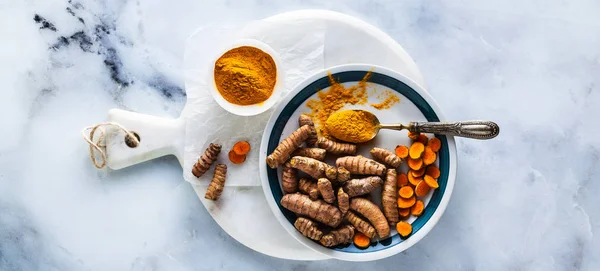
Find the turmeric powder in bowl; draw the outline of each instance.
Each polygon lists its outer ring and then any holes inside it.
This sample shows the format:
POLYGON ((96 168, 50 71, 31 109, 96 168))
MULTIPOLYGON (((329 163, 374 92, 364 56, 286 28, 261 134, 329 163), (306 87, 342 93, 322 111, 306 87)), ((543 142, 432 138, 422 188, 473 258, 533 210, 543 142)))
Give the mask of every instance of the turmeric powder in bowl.
POLYGON ((329 135, 346 142, 366 142, 373 138, 373 134, 376 133, 377 128, 376 123, 377 122, 372 114, 368 114, 362 111, 348 110, 341 110, 330 115, 326 122, 326 127, 329 135))
POLYGON ((214 81, 217 89, 221 96, 228 102, 233 104, 245 106, 259 104, 265 102, 273 93, 277 80, 277 67, 273 58, 267 53, 260 49, 250 46, 241 46, 230 50, 226 52, 215 62, 214 71, 214 81))

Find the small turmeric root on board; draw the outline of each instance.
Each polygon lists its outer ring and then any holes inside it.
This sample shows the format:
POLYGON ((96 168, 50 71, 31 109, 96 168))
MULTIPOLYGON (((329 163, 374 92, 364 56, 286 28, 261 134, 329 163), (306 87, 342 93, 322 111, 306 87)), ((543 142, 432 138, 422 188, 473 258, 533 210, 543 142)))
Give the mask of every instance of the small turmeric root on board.
POLYGON ((423 133, 419 134, 419 135, 416 140, 417 141, 425 145, 425 143, 426 145, 428 141, 428 137, 424 134, 423 133))
POLYGON ((323 232, 318 229, 317 223, 316 223, 311 220, 307 218, 302 217, 298 217, 294 223, 294 227, 305 236, 313 240, 319 241, 322 237, 323 236, 323 232))
POLYGON ((343 186, 344 191, 350 196, 348 197, 354 197, 362 195, 368 194, 376 189, 382 185, 383 181, 380 177, 376 176, 372 176, 359 179, 352 179, 344 183, 343 186))
POLYGON ((353 198, 350 205, 351 209, 357 212, 369 220, 370 222, 376 230, 380 238, 384 238, 390 235, 390 229, 387 220, 382 212, 377 205, 370 201, 366 199, 362 198, 353 198))
POLYGON ((202 176, 210 167, 216 160, 218 155, 222 148, 220 144, 215 144, 211 143, 209 146, 197 161, 194 165, 192 169, 192 174, 198 178, 202 176))
POLYGON ((411 208, 399 208, 398 210, 401 220, 405 220, 405 219, 409 218, 409 217, 411 213, 411 208))
POLYGON ((287 194, 282 197, 280 204, 285 208, 299 215, 306 216, 310 218, 334 228, 338 226, 341 222, 343 217, 338 208, 321 200, 311 200, 309 196, 298 193, 287 194))
POLYGON ((421 215, 423 213, 424 209, 424 205, 423 201, 419 200, 418 199, 411 209, 411 213, 412 215, 417 217, 421 215))
POLYGON ((414 186, 418 185, 418 183, 423 179, 420 177, 414 177, 414 173, 413 175, 411 171, 409 171, 408 174, 407 173, 409 183, 414 186))
POLYGON ((370 151, 370 152, 374 159, 378 161, 388 165, 394 168, 398 168, 402 162, 401 158, 397 156, 392 152, 388 150, 381 148, 376 148, 378 147, 374 148, 370 151))
POLYGON ((357 146, 354 144, 337 142, 323 137, 319 137, 317 141, 317 145, 321 148, 325 149, 327 152, 336 155, 343 155, 341 154, 353 155, 355 154, 357 150, 357 146))
POLYGON ((338 184, 342 184, 349 180, 351 177, 351 173, 343 167, 338 167, 337 170, 337 182, 338 184))
POLYGON ((420 159, 425 149, 425 147, 423 143, 419 142, 414 142, 411 146, 409 150, 409 157, 413 159, 420 159))
POLYGON ((226 179, 227 166, 223 164, 217 164, 215 168, 214 174, 205 194, 205 198, 211 200, 218 200, 223 190, 226 179))
POLYGON ((341 227, 333 230, 328 233, 328 234, 323 236, 320 241, 321 244, 327 247, 331 247, 342 244, 346 244, 351 242, 354 236, 355 228, 351 225, 345 225, 341 227))
POLYGON ((401 237, 405 238, 409 236, 412 232, 412 225, 406 222, 402 221, 396 224, 396 229, 401 237))
POLYGON ((415 195, 418 197, 423 197, 427 195, 430 191, 431 188, 427 185, 425 181, 422 180, 416 185, 415 190, 415 195))
POLYGON ((239 155, 233 150, 232 150, 228 153, 228 157, 230 161, 234 164, 240 164, 246 161, 246 155, 239 155))
POLYGON ((409 186, 405 186, 398 190, 398 195, 403 198, 407 199, 411 198, 414 194, 414 190, 409 186))
POLYGON ((300 148, 298 149, 292 153, 292 156, 299 156, 308 157, 317 160, 322 161, 325 159, 326 155, 326 151, 325 149, 317 148, 300 148))
POLYGON ((314 131, 314 127, 304 125, 292 133, 290 136, 283 140, 269 156, 267 156, 266 161, 269 167, 274 168, 278 167, 287 161, 290 156, 310 135, 314 131))
POLYGON ((348 170, 351 174, 366 175, 374 175, 383 176, 385 173, 386 167, 382 164, 370 159, 360 156, 348 156, 344 157, 341 157, 336 160, 336 167, 343 167, 348 170))
POLYGON ((430 188, 437 189, 439 186, 438 182, 432 177, 428 175, 425 175, 425 177, 423 179, 425 182, 430 188))
POLYGON ((331 183, 327 178, 322 178, 318 179, 317 185, 319 192, 323 198, 325 202, 329 203, 333 203, 336 199, 332 184, 331 183))
POLYGON ((290 163, 288 162, 287 162, 283 165, 282 170, 282 186, 283 190, 286 194, 289 193, 294 193, 298 191, 298 185, 297 170, 294 168, 292 168, 290 163))
POLYGON ((342 214, 343 215, 345 215, 348 211, 350 207, 349 199, 349 195, 348 194, 344 192, 343 188, 339 187, 337 195, 338 207, 342 214))
POLYGON ((423 159, 423 164, 427 166, 432 164, 436 161, 437 157, 436 153, 428 146, 429 147, 425 147, 425 150, 423 154, 422 161, 423 159))
POLYGON ((385 181, 382 192, 382 202, 383 212, 388 222, 391 226, 395 225, 399 220, 397 205, 397 173, 395 169, 388 169, 387 172, 385 181))
POLYGON ((423 160, 420 158, 415 159, 409 158, 407 159, 407 163, 410 169, 415 170, 420 170, 423 165, 423 160))
POLYGON ((397 177, 397 187, 402 187, 408 185, 409 182, 408 179, 407 175, 404 173, 399 173, 397 177))
POLYGON ((315 179, 326 178, 334 181, 337 177, 337 169, 329 164, 322 162, 318 160, 306 157, 294 156, 289 161, 292 167, 298 169, 303 172, 309 175, 315 179))
POLYGON ((364 220, 357 215, 351 211, 348 211, 345 216, 346 220, 354 226, 358 232, 360 232, 364 234, 370 239, 374 238, 376 234, 376 231, 374 227, 368 222, 364 220))
POLYGON ((353 242, 356 247, 364 249, 365 248, 369 247, 371 240, 371 239, 362 233, 360 232, 355 232, 354 239, 353 237, 353 242))
POLYGON ((427 146, 431 147, 432 150, 437 153, 440 150, 441 146, 441 142, 438 138, 434 137, 433 137, 428 141, 427 146))
POLYGON ((305 178, 301 178, 298 185, 298 190, 303 193, 309 195, 309 197, 313 200, 317 200, 319 195, 317 183, 315 183, 315 182, 305 178))
POLYGON ((407 199, 406 199, 399 197, 397 200, 397 207, 403 209, 412 207, 415 203, 416 202, 416 198, 414 196, 407 199))
POLYGON ((235 153, 236 154, 242 156, 240 155, 245 155, 249 153, 251 149, 249 142, 245 141, 240 141, 236 143, 235 143, 232 149, 235 153))
POLYGON ((436 179, 440 177, 440 171, 438 167, 434 165, 428 165, 426 169, 425 174, 430 176, 436 179))
POLYGON ((395 148, 395 152, 396 156, 397 156, 403 159, 407 158, 409 154, 409 148, 403 145, 399 145, 395 148))
POLYGON ((312 133, 309 136, 306 140, 306 142, 307 146, 311 147, 316 145, 317 139, 317 135, 314 123, 311 117, 305 114, 301 114, 299 117, 298 122, 300 127, 307 125, 313 127, 314 133, 310 132, 312 133))

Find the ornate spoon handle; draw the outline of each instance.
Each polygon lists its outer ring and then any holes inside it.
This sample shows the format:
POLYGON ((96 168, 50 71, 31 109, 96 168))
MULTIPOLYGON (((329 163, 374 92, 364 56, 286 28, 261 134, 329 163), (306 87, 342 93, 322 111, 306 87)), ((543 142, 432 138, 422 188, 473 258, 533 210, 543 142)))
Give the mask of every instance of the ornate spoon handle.
POLYGON ((406 127, 409 131, 417 133, 429 133, 449 135, 483 140, 486 139, 490 139, 496 137, 499 133, 499 126, 495 123, 490 121, 475 120, 471 121, 449 122, 412 122, 406 127))

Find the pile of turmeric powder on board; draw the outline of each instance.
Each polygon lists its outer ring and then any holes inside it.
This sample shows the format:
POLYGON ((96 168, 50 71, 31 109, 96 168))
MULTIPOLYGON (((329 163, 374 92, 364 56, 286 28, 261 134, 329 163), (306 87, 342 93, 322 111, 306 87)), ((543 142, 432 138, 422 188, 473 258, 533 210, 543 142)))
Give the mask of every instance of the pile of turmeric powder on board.
MULTIPOLYGON (((367 82, 370 78, 372 73, 368 72, 356 85, 346 87, 335 79, 331 73, 327 73, 331 86, 327 91, 318 91, 316 99, 309 100, 306 105, 312 110, 309 116, 313 118, 319 135, 331 139, 331 135, 327 130, 325 126, 326 122, 330 115, 348 105, 363 105, 367 103, 369 95, 367 88, 367 82)), ((379 110, 389 108, 400 101, 399 97, 390 91, 386 91, 377 96, 384 101, 378 104, 371 104, 371 106, 379 110)), ((349 123, 346 125, 353 125, 349 123)))

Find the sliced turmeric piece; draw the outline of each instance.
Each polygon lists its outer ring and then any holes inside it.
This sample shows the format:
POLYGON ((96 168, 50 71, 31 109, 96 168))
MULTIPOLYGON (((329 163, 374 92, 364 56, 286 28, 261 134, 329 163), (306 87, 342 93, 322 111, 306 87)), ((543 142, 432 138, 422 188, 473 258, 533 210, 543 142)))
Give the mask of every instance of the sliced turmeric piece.
POLYGON ((396 224, 396 229, 401 237, 405 238, 409 236, 412 232, 412 225, 406 222, 402 221, 396 224))
POLYGON ((434 189, 437 189, 439 186, 438 182, 432 177, 428 175, 424 175, 426 176, 423 179, 427 184, 430 187, 434 189))
POLYGON ((408 186, 404 186, 398 191, 398 195, 403 198, 407 199, 411 198, 414 194, 414 191, 412 187, 408 186))
POLYGON ((431 165, 427 166, 425 174, 426 174, 436 179, 439 178, 440 174, 440 172, 439 168, 434 165, 431 165))
POLYGON ((408 172, 410 173, 408 175, 407 173, 409 183, 415 186, 421 181, 422 181, 422 178, 420 177, 414 177, 414 174, 412 174, 412 170, 408 172))
POLYGON ((353 242, 356 247, 361 248, 365 248, 369 247, 371 239, 364 234, 360 232, 355 232, 355 234, 353 238, 353 242))
POLYGON ((421 133, 416 140, 417 141, 425 145, 425 143, 426 145, 428 141, 428 137, 425 134, 421 133))
POLYGON ((417 200, 415 204, 410 210, 411 210, 411 214, 418 217, 419 216, 423 213, 424 209, 424 205, 423 201, 419 200, 417 200))
POLYGON ((411 208, 399 208, 398 210, 401 220, 407 219, 410 215, 411 211, 411 208))
POLYGON ((409 182, 408 179, 407 175, 403 173, 399 174, 398 173, 397 180, 397 187, 402 187, 408 185, 409 182))
POLYGON ((411 146, 409 150, 409 154, 410 158, 415 159, 421 158, 425 148, 424 144, 420 142, 414 142, 411 146))
POLYGON ((417 170, 411 170, 411 174, 415 177, 420 177, 424 175, 425 173, 426 168, 425 167, 421 167, 421 169, 417 170))
POLYGON ((397 156, 403 159, 407 158, 409 154, 409 148, 403 145, 399 145, 395 148, 395 152, 396 156, 397 156))
POLYGON ((228 154, 229 160, 234 164, 239 164, 243 163, 246 159, 246 155, 239 155, 233 150, 231 150, 228 154))
POLYGON ((433 137, 428 141, 427 146, 431 147, 432 150, 437 153, 440 150, 441 146, 441 142, 438 138, 434 137, 433 137))
POLYGON ((418 133, 410 132, 408 132, 408 137, 412 140, 417 140, 419 135, 418 133))
POLYGON ((432 148, 428 146, 426 147, 422 158, 424 165, 430 165, 434 163, 436 161, 437 157, 436 153, 431 149, 432 148))
POLYGON ((426 196, 429 192, 431 188, 427 184, 425 181, 420 181, 415 188, 415 195, 418 197, 422 197, 426 196))
POLYGON ((401 197, 398 197, 397 204, 398 202, 398 208, 408 208, 412 207, 415 203, 416 202, 416 198, 413 196, 408 199, 405 199, 401 197))
POLYGON ((415 159, 407 158, 409 168, 413 170, 418 170, 423 166, 423 162, 421 158, 415 159))
POLYGON ((245 155, 250 152, 251 148, 249 142, 245 141, 241 141, 236 143, 235 143, 232 149, 238 155, 245 155))

